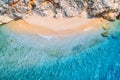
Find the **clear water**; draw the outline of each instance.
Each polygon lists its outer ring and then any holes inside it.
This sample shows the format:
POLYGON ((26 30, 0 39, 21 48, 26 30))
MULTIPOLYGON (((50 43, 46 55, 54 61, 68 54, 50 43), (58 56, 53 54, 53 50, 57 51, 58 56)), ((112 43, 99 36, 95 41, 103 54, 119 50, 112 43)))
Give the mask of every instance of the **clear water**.
POLYGON ((108 37, 102 37, 100 34, 105 31, 101 29, 99 31, 95 31, 88 34, 81 35, 81 34, 76 35, 63 38, 58 38, 46 39, 41 37, 37 35, 27 34, 18 34, 9 30, 6 25, 1 26, 0 29, 0 80, 120 80, 120 21, 117 21, 113 23, 112 22, 110 30, 108 32, 110 33, 108 37))

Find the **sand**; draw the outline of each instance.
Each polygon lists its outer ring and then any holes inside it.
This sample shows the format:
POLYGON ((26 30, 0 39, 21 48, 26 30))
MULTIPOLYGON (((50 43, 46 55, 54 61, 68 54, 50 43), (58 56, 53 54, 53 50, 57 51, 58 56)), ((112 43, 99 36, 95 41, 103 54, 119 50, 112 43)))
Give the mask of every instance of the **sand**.
POLYGON ((55 36, 56 35, 63 36, 71 34, 86 32, 91 31, 100 27, 102 27, 103 24, 107 22, 107 21, 101 18, 94 18, 90 19, 85 17, 79 17, 65 18, 61 18, 57 19, 50 17, 42 17, 38 15, 34 14, 33 15, 28 17, 29 18, 22 19, 24 20, 13 21, 8 24, 7 24, 9 29, 10 29, 16 32, 21 33, 29 33, 41 35, 51 35, 55 36))

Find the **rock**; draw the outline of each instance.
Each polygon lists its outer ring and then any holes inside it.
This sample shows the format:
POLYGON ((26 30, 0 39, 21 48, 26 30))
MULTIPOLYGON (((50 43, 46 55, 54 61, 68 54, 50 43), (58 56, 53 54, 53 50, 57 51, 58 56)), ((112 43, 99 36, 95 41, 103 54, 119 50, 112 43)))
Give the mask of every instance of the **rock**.
POLYGON ((103 32, 101 35, 104 37, 108 37, 109 35, 109 33, 107 32, 103 32))
POLYGON ((104 25, 103 28, 105 30, 109 30, 111 28, 107 25, 104 25))
POLYGON ((4 24, 9 22, 13 20, 13 19, 9 17, 4 15, 5 16, 0 16, 0 24, 4 24))
POLYGON ((35 12, 37 13, 41 16, 52 16, 56 18, 67 17, 73 17, 79 15, 83 16, 83 14, 84 9, 87 14, 84 15, 85 16, 90 16, 91 18, 96 17, 102 17, 108 20, 113 21, 117 19, 120 19, 120 9, 119 4, 120 6, 120 0, 0 0, 0 15, 7 15, 7 17, 10 17, 14 19, 19 18, 25 17, 24 16, 33 13, 31 12, 35 12))
POLYGON ((59 0, 52 0, 56 3, 59 3, 59 0))
POLYGON ((1 0, 0 1, 0 5, 1 7, 4 3, 5 5, 5 2, 1 0))
POLYGON ((115 21, 117 14, 114 12, 110 12, 104 15, 103 16, 104 19, 106 19, 110 21, 115 21))
POLYGON ((120 13, 119 13, 116 18, 119 19, 120 19, 120 13))
POLYGON ((2 15, 6 13, 6 9, 5 9, 2 7, 0 7, 0 15, 2 15))
POLYGON ((30 0, 23 0, 26 2, 24 3, 29 3, 30 0))
MULTIPOLYGON (((106 15, 107 13, 113 20, 115 18, 112 14, 112 16, 108 14, 108 12, 112 11, 116 13, 120 11, 119 10, 120 0, 89 0, 88 3, 88 11, 90 15, 95 16, 101 17, 106 15)), ((109 19, 108 16, 107 19, 109 19)))
POLYGON ((78 10, 72 7, 67 7, 69 8, 64 9, 64 15, 68 17, 72 17, 77 15, 79 12, 77 11, 78 10))
POLYGON ((118 39, 118 36, 114 34, 113 34, 110 36, 114 39, 118 39))
POLYGON ((81 0, 75 2, 74 0, 68 1, 61 0, 60 3, 60 7, 63 9, 60 11, 63 11, 63 15, 67 17, 71 17, 75 16, 79 14, 83 11, 84 6, 81 0))
POLYGON ((62 18, 63 16, 61 9, 56 9, 56 13, 54 17, 57 18, 62 18))
POLYGON ((0 25, 3 24, 0 20, 0 25))
POLYGON ((20 13, 15 13, 13 14, 15 18, 22 18, 22 14, 20 13))
POLYGON ((4 4, 1 6, 5 9, 8 9, 9 8, 8 4, 4 4))

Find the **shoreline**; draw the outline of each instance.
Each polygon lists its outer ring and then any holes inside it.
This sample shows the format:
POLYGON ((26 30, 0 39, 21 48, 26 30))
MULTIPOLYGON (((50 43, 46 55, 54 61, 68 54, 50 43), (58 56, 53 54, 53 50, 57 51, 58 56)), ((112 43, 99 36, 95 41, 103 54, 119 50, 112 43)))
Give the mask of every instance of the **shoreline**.
POLYGON ((84 17, 80 17, 64 18, 57 19, 50 17, 42 17, 38 15, 31 15, 33 16, 29 16, 28 18, 22 20, 12 21, 10 23, 6 24, 9 29, 15 32, 20 33, 26 33, 35 34, 39 35, 40 34, 44 36, 63 36, 75 34, 80 33, 88 32, 96 29, 101 27, 107 23, 108 23, 108 21, 101 18, 95 18, 89 19, 84 17))

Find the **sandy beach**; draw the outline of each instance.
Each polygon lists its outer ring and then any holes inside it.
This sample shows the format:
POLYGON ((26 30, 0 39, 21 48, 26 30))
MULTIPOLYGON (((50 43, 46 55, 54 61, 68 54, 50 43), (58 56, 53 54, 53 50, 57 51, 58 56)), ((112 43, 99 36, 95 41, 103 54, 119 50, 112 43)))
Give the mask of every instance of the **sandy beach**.
POLYGON ((57 19, 50 17, 42 17, 38 15, 34 14, 35 15, 29 16, 29 17, 22 20, 14 21, 13 21, 8 24, 7 23, 8 28, 16 32, 21 33, 31 33, 35 34, 48 35, 55 35, 64 36, 70 34, 85 32, 91 31, 100 27, 103 27, 101 26, 105 24, 104 23, 108 22, 107 21, 101 18, 95 18, 89 19, 85 17, 79 17, 65 18, 61 18, 57 19))

